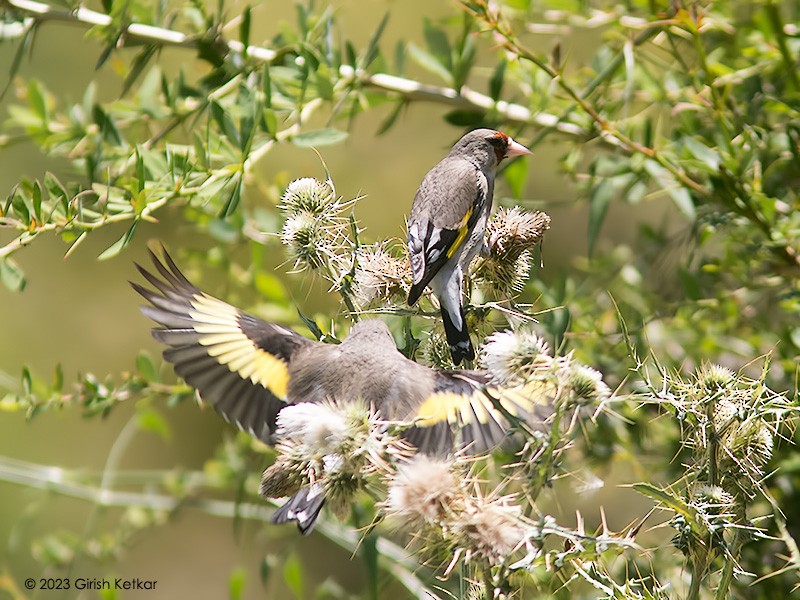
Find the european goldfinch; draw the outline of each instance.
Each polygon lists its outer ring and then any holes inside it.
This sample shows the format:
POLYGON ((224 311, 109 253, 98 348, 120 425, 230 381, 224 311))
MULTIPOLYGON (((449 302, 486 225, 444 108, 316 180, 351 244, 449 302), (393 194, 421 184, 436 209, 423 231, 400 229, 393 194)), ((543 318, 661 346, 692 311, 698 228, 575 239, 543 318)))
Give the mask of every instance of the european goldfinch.
MULTIPOLYGON (((344 402, 358 399, 377 411, 383 419, 415 423, 405 434, 406 441, 423 453, 445 455, 460 449, 473 453, 487 451, 502 440, 510 426, 504 413, 539 427, 552 412, 551 393, 544 388, 502 388, 492 384, 486 372, 435 370, 416 363, 399 352, 385 323, 375 318, 357 322, 341 344, 328 344, 310 340, 281 325, 266 322, 195 288, 165 252, 163 262, 151 253, 158 276, 137 265, 138 270, 154 289, 131 283, 132 287, 151 304, 142 308, 142 313, 160 325, 152 331, 154 338, 168 347, 163 357, 174 366, 176 373, 197 390, 202 401, 211 405, 228 421, 266 443, 273 445, 278 415, 286 406, 303 402, 344 402)), ((273 523, 296 522, 302 534, 310 532, 325 500, 324 491, 305 486, 273 514, 273 523)))
POLYGON ((439 302, 446 336, 456 366, 465 359, 474 361, 475 353, 466 323, 462 303, 462 288, 464 274, 473 259, 484 246, 484 233, 487 220, 491 211, 496 170, 502 159, 531 153, 528 149, 503 133, 488 129, 477 129, 463 136, 453 147, 447 156, 426 174, 416 193, 408 221, 408 248, 414 281, 408 296, 408 305, 416 303, 426 287, 430 286, 439 302))

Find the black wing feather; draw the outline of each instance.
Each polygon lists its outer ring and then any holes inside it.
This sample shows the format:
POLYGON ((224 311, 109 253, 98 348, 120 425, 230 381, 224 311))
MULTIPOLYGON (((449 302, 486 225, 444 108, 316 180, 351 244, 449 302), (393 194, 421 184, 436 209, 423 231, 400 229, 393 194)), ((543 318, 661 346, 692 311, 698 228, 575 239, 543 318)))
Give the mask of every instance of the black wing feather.
POLYGON ((297 352, 310 347, 315 343, 286 328, 263 321, 232 306, 203 293, 184 276, 167 253, 163 252, 163 263, 152 251, 150 255, 158 275, 137 265, 137 269, 155 291, 131 282, 132 287, 152 305, 142 307, 142 313, 162 326, 153 330, 153 338, 169 347, 164 352, 164 358, 174 365, 175 371, 226 419, 265 442, 270 442, 275 429, 277 413, 285 405, 289 379, 289 363, 297 352))

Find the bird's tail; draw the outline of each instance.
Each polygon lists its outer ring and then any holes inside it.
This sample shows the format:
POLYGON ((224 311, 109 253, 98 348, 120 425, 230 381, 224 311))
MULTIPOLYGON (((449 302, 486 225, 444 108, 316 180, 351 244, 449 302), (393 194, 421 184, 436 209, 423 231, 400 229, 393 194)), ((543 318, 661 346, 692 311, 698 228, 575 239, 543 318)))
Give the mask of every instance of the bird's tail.
POLYGON ((289 522, 296 522, 298 529, 304 535, 308 535, 312 530, 325 501, 323 486, 313 485, 301 488, 283 505, 274 512, 271 518, 272 524, 281 524, 289 522))
POLYGON ((441 311, 445 333, 450 349, 454 364, 458 365, 465 359, 471 361, 475 359, 475 351, 472 345, 463 309, 459 303, 458 309, 460 313, 459 325, 458 326, 444 305, 441 306, 441 311))
POLYGON ((413 306, 421 296, 428 282, 421 282, 412 285, 409 291, 407 302, 409 306, 413 306))

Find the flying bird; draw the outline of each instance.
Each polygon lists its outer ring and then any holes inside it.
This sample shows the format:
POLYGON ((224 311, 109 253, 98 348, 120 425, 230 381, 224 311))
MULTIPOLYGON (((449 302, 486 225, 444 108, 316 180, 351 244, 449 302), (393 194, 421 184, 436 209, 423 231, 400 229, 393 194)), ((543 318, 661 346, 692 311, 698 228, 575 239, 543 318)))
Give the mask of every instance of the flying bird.
POLYGON ((477 129, 465 135, 453 146, 448 155, 426 174, 416 193, 408 221, 408 248, 414 281, 408 296, 408 305, 413 306, 429 285, 439 301, 446 336, 454 363, 458 365, 464 360, 474 361, 475 353, 466 323, 462 301, 463 277, 472 260, 484 247, 484 230, 491 210, 497 165, 505 158, 529 154, 530 150, 503 133, 488 129, 477 129))
MULTIPOLYGON (((167 347, 162 356, 173 365, 176 373, 197 390, 201 399, 215 408, 226 420, 266 443, 274 444, 277 416, 284 407, 300 402, 347 401, 359 399, 378 411, 382 418, 416 423, 405 432, 406 441, 425 454, 445 455, 461 448, 472 453, 484 452, 502 441, 511 425, 504 413, 533 425, 541 425, 552 411, 548 396, 543 391, 493 386, 486 372, 459 370, 436 370, 416 363, 399 352, 385 323, 377 318, 358 321, 340 344, 320 343, 278 324, 267 322, 206 294, 190 282, 165 251, 162 260, 150 252, 156 274, 136 264, 136 268, 153 289, 131 282, 132 287, 150 303, 140 310, 159 325, 152 330, 153 337, 167 347)), ((272 516, 273 523, 296 522, 302 534, 310 532, 324 502, 324 494, 311 493, 311 487, 302 488, 272 516)))

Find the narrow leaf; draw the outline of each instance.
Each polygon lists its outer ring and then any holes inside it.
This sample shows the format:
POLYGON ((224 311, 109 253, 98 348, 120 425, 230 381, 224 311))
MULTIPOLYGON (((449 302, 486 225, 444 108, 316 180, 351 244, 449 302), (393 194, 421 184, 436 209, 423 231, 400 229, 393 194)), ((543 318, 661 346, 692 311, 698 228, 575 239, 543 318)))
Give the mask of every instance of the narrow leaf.
POLYGON ((453 66, 452 61, 452 49, 448 38, 443 29, 436 26, 426 17, 424 20, 424 36, 429 50, 448 71, 451 71, 453 66))
POLYGON ((609 180, 603 179, 592 188, 589 203, 588 236, 588 253, 590 258, 592 256, 598 236, 606 216, 610 201, 614 194, 614 190, 609 180))
POLYGON ((453 82, 452 74, 434 55, 423 49, 413 43, 408 43, 408 54, 419 66, 437 76, 449 84, 453 82))
POLYGON ((656 161, 647 159, 643 165, 648 174, 655 179, 662 189, 667 192, 679 210, 688 218, 693 222, 696 218, 696 210, 690 194, 688 190, 680 185, 669 171, 656 161))
POLYGON ((501 96, 507 65, 508 64, 506 59, 502 58, 496 67, 489 82, 489 95, 496 103, 501 96))
POLYGON ((131 227, 127 230, 123 236, 98 256, 98 260, 101 261, 111 258, 119 254, 122 250, 126 248, 133 238, 134 233, 139 221, 134 221, 131 227))
POLYGON ((240 147, 240 135, 231 117, 218 102, 213 101, 210 103, 212 116, 217 123, 224 136, 236 147, 240 147))
POLYGON ((389 13, 386 11, 377 28, 373 34, 367 47, 364 57, 362 68, 366 68, 374 61, 378 54, 378 44, 383 33, 389 17, 389 13))
POLYGON ((245 49, 245 54, 247 48, 250 44, 251 20, 251 14, 252 10, 250 5, 248 5, 243 12, 241 22, 240 21, 239 34, 240 40, 245 49))
POLYGON ((5 287, 9 290, 15 292, 20 292, 24 291, 26 284, 26 280, 23 272, 14 260, 9 257, 0 259, 0 279, 5 287))
POLYGON ((292 138, 292 142, 296 145, 302 147, 316 147, 334 145, 343 142, 348 136, 348 132, 343 131, 333 128, 324 128, 316 130, 300 133, 292 138))

